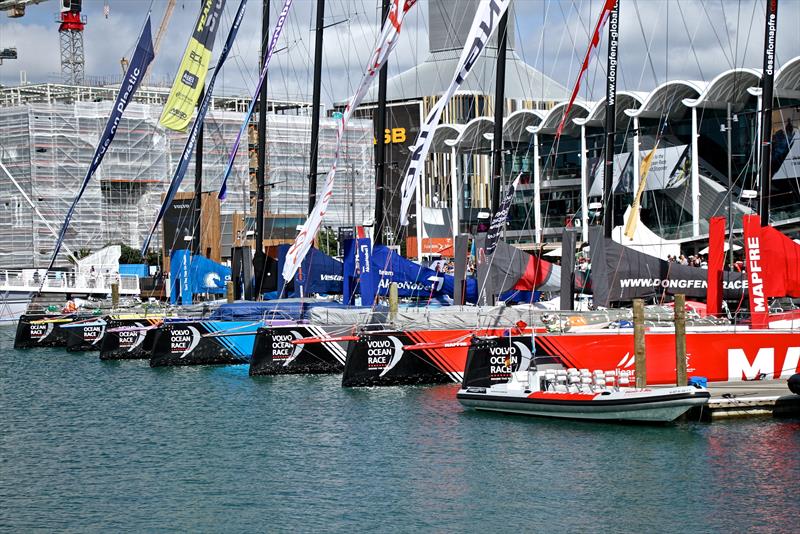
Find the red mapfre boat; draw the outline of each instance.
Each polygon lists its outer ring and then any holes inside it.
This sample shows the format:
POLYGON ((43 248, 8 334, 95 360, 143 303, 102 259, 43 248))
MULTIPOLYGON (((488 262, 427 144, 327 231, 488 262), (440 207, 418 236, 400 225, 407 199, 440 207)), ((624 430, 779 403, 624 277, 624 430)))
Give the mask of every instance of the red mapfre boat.
MULTIPOLYGON (((361 341, 350 342, 347 365, 353 374, 345 370, 344 385, 383 385, 409 383, 408 376, 418 376, 412 383, 458 382, 464 374, 471 331, 455 329, 451 330, 387 331, 368 332, 361 341), (369 365, 378 353, 376 349, 386 347, 385 362, 381 365, 369 365)), ((686 335, 687 355, 687 369, 689 376, 702 376, 711 381, 774 379, 785 379, 800 371, 800 332, 775 329, 751 329, 745 326, 689 327, 686 335)), ((512 335, 503 351, 498 351, 494 364, 498 375, 510 372, 508 363, 533 357, 540 363, 549 361, 576 368, 635 371, 633 329, 602 329, 572 333, 545 333, 512 335), (535 340, 536 351, 531 350, 531 340, 535 340)), ((645 337, 647 384, 674 384, 676 379, 674 329, 661 327, 647 329, 645 337)))

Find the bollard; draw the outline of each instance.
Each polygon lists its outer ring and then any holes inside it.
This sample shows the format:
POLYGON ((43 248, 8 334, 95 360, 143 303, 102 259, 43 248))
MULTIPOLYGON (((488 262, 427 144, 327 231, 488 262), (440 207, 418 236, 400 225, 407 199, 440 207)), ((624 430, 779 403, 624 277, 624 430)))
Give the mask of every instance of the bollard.
POLYGON ((396 282, 392 282, 389 287, 389 301, 390 317, 392 321, 397 317, 399 303, 398 290, 398 286, 396 282))
POLYGON ((227 303, 233 303, 234 301, 234 286, 233 281, 227 281, 226 284, 226 299, 227 303))
POLYGON ((644 301, 641 299, 633 299, 634 344, 635 364, 635 384, 637 388, 644 388, 647 382, 646 377, 645 331, 644 318, 644 301))
POLYGON ((674 301, 674 316, 675 332, 676 354, 676 386, 685 386, 688 384, 687 373, 686 347, 686 325, 685 298, 685 294, 676 294, 674 301))
POLYGON ((116 309, 119 305, 120 298, 119 287, 119 283, 111 283, 111 293, 112 307, 116 309))

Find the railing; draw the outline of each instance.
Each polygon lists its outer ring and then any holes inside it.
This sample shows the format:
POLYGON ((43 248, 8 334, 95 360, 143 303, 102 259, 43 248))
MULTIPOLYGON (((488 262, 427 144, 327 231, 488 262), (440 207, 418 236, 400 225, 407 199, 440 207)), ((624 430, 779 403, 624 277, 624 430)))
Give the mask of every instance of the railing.
POLYGON ((120 294, 140 294, 139 279, 136 275, 120 275, 116 273, 92 274, 68 272, 49 272, 42 285, 41 273, 36 269, 22 269, 20 270, 6 270, 0 271, 0 291, 39 291, 40 286, 42 292, 69 292, 91 294, 110 294, 112 284, 118 283, 120 294))

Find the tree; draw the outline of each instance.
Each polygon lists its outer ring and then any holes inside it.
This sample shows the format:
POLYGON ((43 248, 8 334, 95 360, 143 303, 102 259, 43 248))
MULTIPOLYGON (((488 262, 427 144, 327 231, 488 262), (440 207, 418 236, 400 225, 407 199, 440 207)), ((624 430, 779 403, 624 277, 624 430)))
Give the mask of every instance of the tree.
POLYGON ((338 256, 339 247, 336 232, 330 227, 325 227, 325 229, 319 233, 318 242, 319 246, 319 250, 328 255, 333 257, 338 256))
POLYGON ((141 254, 139 250, 135 249, 124 244, 120 244, 121 249, 121 253, 119 263, 122 264, 139 264, 143 263, 143 259, 141 254))

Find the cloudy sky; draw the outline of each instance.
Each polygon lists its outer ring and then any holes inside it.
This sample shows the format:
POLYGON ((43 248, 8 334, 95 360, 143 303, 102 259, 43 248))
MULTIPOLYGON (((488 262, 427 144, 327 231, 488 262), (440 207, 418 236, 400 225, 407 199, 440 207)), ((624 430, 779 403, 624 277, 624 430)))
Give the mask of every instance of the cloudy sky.
MULTIPOLYGON (((760 68, 765 0, 623 0, 621 6, 621 88, 645 91, 666 80, 680 78, 707 80, 734 65, 760 68)), ((514 0, 517 53, 527 62, 565 86, 572 86, 602 0, 514 0)), ((379 0, 326 0, 326 24, 336 24, 325 31, 323 98, 326 102, 346 100, 357 82, 376 38, 379 0)), ((164 0, 84 0, 84 14, 89 18, 85 33, 86 75, 98 78, 121 75, 120 58, 129 57, 147 10, 152 4, 153 32, 157 31, 168 1, 164 0), (104 2, 110 6, 109 18, 103 17, 104 2)), ((58 25, 55 21, 58 3, 53 0, 28 7, 26 17, 12 20, 0 14, 0 48, 16 47, 20 58, 0 65, 0 84, 17 84, 23 70, 29 82, 57 81, 60 68, 58 25)), ((296 0, 280 42, 285 49, 274 57, 269 79, 270 92, 274 97, 310 98, 315 0, 296 0)), ((217 91, 228 94, 250 94, 258 72, 261 0, 250 0, 246 19, 233 54, 218 80, 217 91)), ((199 10, 200 0, 179 0, 153 67, 152 82, 170 83, 199 10)), ((420 0, 406 21, 401 42, 390 62, 390 76, 424 60, 428 53, 428 0, 420 0)), ((779 65, 800 53, 800 0, 783 0, 780 5, 777 52, 779 65)), ((603 60, 594 61, 582 96, 590 100, 602 94, 603 60)), ((223 26, 215 51, 217 55, 239 0, 228 0, 223 26)), ((272 25, 283 0, 272 0, 272 25)), ((465 0, 453 0, 452 17, 459 16, 458 3, 465 0)))

